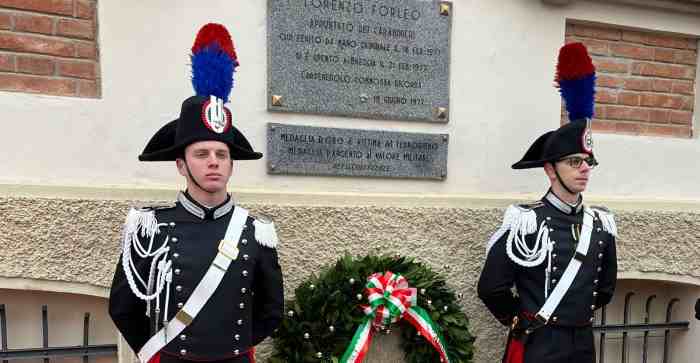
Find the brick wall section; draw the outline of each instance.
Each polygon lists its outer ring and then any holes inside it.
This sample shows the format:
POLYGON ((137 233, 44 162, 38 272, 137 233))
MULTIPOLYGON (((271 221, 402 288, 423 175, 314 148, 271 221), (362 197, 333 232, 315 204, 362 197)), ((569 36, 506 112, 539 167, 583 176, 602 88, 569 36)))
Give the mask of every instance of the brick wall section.
POLYGON ((91 98, 99 98, 101 93, 97 35, 97 0, 0 0, 0 91, 35 93, 51 95, 91 98))
POLYGON ((566 42, 580 41, 586 45, 597 69, 596 107, 595 111, 594 130, 611 133, 688 138, 693 137, 693 116, 695 100, 695 80, 697 75, 698 39, 650 32, 624 29, 611 26, 566 23, 566 42))

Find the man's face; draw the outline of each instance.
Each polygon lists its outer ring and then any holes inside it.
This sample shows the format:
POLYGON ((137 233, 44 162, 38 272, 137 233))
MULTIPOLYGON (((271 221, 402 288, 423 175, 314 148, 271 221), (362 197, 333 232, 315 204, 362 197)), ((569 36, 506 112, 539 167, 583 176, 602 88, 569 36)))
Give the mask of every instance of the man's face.
POLYGON ((189 167, 190 172, 200 186, 206 191, 210 193, 214 193, 226 191, 227 184, 232 172, 232 161, 228 147, 225 143, 217 141, 199 141, 191 144, 185 148, 184 155, 187 164, 181 159, 177 159, 177 166, 180 174, 186 177, 188 181, 188 189, 197 188, 197 186, 191 181, 186 168, 189 167))
MULTIPOLYGON (((569 155, 554 163, 553 168, 555 168, 564 184, 575 193, 581 193, 586 189, 593 166, 590 165, 582 159, 588 159, 591 155, 583 153, 569 155)), ((547 173, 552 181, 556 176, 554 170, 550 168, 547 173)))

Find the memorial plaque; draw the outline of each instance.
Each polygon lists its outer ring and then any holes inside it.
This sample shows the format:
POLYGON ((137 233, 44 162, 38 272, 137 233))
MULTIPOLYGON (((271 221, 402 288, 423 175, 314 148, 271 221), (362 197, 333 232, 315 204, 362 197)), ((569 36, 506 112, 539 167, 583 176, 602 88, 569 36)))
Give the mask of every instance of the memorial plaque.
POLYGON ((452 2, 429 0, 268 0, 268 110, 274 111, 324 114, 371 118, 447 122, 449 118, 449 72, 451 23, 453 7, 452 2))
POLYGON ((447 156, 448 134, 436 134, 381 131, 302 126, 271 123, 268 127, 267 147, 268 173, 275 174, 330 175, 431 179, 445 180, 447 173, 447 156))

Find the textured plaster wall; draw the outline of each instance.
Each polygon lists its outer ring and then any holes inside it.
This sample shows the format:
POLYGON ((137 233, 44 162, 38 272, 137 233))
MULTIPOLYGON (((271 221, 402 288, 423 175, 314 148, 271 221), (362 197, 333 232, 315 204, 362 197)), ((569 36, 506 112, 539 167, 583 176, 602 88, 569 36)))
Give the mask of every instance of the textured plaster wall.
MULTIPOLYGON (((284 272, 286 292, 289 296, 300 282, 345 252, 361 255, 386 250, 417 258, 446 275, 455 291, 464 293, 463 309, 471 317, 471 331, 478 336, 476 362, 485 363, 497 361, 502 349, 503 332, 476 298, 475 287, 483 260, 485 242, 501 221, 502 210, 497 208, 454 208, 317 206, 258 204, 245 205, 255 213, 263 213, 274 217, 282 243, 279 251, 284 272)), ((136 203, 129 201, 0 197, 0 264, 0 278, 18 278, 73 282, 109 287, 119 251, 119 237, 121 224, 129 206, 136 203)), ((667 274, 685 278, 700 277, 700 214, 693 212, 624 211, 619 213, 617 219, 621 235, 618 244, 620 270, 624 273, 646 272, 667 274)))

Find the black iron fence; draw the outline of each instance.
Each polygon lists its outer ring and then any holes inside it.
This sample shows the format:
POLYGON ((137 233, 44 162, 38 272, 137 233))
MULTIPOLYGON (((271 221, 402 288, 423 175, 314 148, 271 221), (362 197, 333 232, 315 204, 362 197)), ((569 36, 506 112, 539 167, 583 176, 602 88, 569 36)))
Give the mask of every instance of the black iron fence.
POLYGON ((21 349, 8 349, 7 314, 5 304, 0 304, 0 333, 1 337, 0 356, 2 363, 9 363, 10 360, 33 359, 43 359, 44 363, 49 363, 51 358, 68 357, 83 357, 83 363, 87 363, 90 356, 116 356, 117 352, 117 344, 99 345, 89 345, 90 313, 85 313, 84 317, 82 345, 58 347, 49 347, 48 342, 48 308, 46 305, 42 306, 42 347, 21 349))
POLYGON ((630 333, 637 332, 643 333, 642 338, 642 363, 647 363, 649 354, 649 343, 650 333, 655 332, 663 332, 664 341, 662 355, 663 358, 662 363, 669 363, 669 348, 671 336, 671 331, 678 330, 689 330, 689 321, 671 321, 671 317, 673 308, 680 299, 674 298, 667 303, 665 321, 660 323, 652 323, 651 314, 651 310, 652 304, 656 298, 656 295, 649 296, 646 300, 645 306, 644 321, 640 323, 634 323, 630 322, 631 308, 630 310, 631 299, 635 294, 632 291, 625 296, 623 318, 623 324, 607 324, 606 319, 606 308, 602 307, 600 324, 593 326, 594 331, 599 333, 599 363, 615 362, 628 363, 630 350, 629 346, 630 340, 630 333), (613 357, 609 360, 606 360, 605 351, 606 341, 609 341, 609 333, 622 333, 621 344, 621 355, 618 361, 617 357, 613 357))

